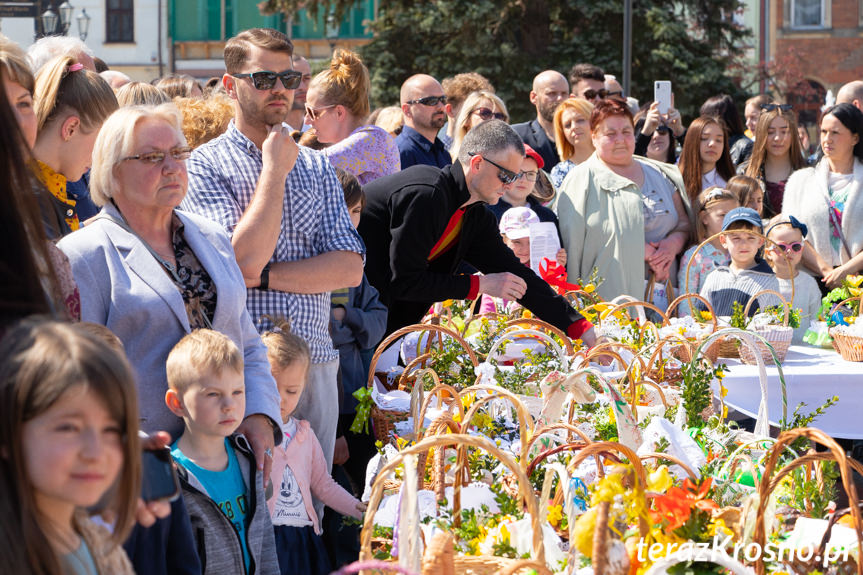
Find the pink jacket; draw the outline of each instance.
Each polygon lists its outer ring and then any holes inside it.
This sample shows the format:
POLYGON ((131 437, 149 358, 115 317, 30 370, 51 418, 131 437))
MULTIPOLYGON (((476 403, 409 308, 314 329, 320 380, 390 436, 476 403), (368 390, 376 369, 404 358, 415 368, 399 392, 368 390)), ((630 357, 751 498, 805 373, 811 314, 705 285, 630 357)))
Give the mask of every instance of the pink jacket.
POLYGON ((294 475, 303 497, 304 506, 317 534, 322 533, 313 504, 312 495, 340 514, 359 519, 363 515, 356 507, 361 503, 356 498, 336 483, 328 472, 322 449, 316 436, 306 420, 297 420, 297 432, 285 450, 280 444, 274 447, 271 482, 276 488, 273 495, 267 502, 269 511, 272 517, 278 495, 278 487, 281 483, 285 467, 289 466, 294 475))

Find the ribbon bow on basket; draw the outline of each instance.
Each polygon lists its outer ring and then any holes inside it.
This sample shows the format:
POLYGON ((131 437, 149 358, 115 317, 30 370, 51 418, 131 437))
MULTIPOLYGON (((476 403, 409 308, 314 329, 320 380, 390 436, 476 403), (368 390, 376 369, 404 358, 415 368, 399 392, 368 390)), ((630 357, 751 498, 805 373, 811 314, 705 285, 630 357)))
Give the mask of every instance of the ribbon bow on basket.
POLYGON ((547 258, 544 258, 539 264, 540 277, 556 290, 559 295, 563 295, 569 292, 581 290, 581 286, 577 284, 571 284, 567 282, 567 272, 565 267, 558 264, 558 263, 547 258))

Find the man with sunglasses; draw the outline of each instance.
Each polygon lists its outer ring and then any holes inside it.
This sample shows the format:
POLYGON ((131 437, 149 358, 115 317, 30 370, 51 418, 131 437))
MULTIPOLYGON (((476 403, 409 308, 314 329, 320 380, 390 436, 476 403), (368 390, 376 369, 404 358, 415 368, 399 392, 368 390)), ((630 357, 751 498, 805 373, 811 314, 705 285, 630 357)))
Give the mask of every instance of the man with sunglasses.
MULTIPOLYGON (((328 470, 331 466, 338 414, 332 407, 338 403, 337 373, 339 356, 329 335, 330 291, 359 285, 362 279, 364 247, 351 223, 334 169, 325 156, 297 146, 284 122, 292 106, 293 92, 301 84, 301 74, 292 68, 293 43, 282 33, 272 29, 257 28, 244 31, 227 42, 224 53, 226 71, 222 81, 228 95, 234 102, 235 117, 224 134, 196 149, 188 161, 189 191, 181 206, 220 223, 230 233, 236 258, 247 284, 247 308, 259 332, 273 329, 273 319, 288 319, 292 330, 309 343, 311 357, 306 388, 297 410, 309 421, 323 448, 328 470)), ((271 460, 262 458, 258 461, 269 467, 271 460)))
POLYGON ((554 114, 559 104, 569 96, 569 85, 565 77, 557 71, 551 70, 546 70, 537 75, 533 81, 532 89, 529 95, 530 101, 535 107, 537 112, 536 118, 528 122, 513 125, 512 127, 525 143, 538 152, 542 159, 546 170, 550 170, 560 161, 555 147, 554 122, 554 114))
POLYGON ((605 87, 605 76, 604 72, 600 67, 586 63, 581 63, 573 66, 571 70, 569 79, 573 97, 584 98, 594 104, 607 97, 608 93, 605 87))
POLYGON ((396 141, 400 154, 401 168, 404 169, 414 165, 429 165, 441 168, 451 164, 452 160, 443 143, 437 136, 439 130, 443 127, 447 120, 445 108, 447 100, 441 85, 434 77, 424 74, 417 74, 407 79, 401 87, 400 96, 401 107, 404 117, 404 126, 396 141))
POLYGON ((359 229, 367 248, 366 277, 379 290, 381 301, 389 308, 387 333, 418 322, 433 303, 450 299, 475 299, 482 293, 519 302, 542 319, 591 345, 596 341, 592 326, 544 281, 522 263, 503 242, 495 216, 485 206, 497 204, 506 189, 519 179, 525 147, 516 133, 503 121, 494 119, 476 126, 465 136, 456 162, 442 169, 419 166, 377 179, 364 187, 366 198, 359 229), (480 270, 485 275, 467 275, 459 272, 463 261, 480 270))

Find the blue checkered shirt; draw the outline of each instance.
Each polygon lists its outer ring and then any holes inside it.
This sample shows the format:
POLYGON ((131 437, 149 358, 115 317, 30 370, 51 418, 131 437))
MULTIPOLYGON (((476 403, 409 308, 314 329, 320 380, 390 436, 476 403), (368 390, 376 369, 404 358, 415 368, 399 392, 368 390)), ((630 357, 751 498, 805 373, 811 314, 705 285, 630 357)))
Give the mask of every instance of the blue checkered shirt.
MULTIPOLYGON (((321 153, 301 147, 296 164, 287 177, 281 230, 271 262, 297 261, 332 251, 349 251, 364 255, 365 249, 361 239, 351 224, 341 188, 331 164, 321 153)), ((227 132, 196 149, 188 162, 189 187, 181 208, 204 216, 219 223, 231 234, 250 203, 263 167, 262 152, 230 122, 227 132)), ((290 320, 293 331, 309 343, 312 362, 319 363, 339 358, 329 334, 330 293, 302 294, 252 288, 247 291, 247 308, 259 332, 271 329, 274 324, 263 315, 290 320)))

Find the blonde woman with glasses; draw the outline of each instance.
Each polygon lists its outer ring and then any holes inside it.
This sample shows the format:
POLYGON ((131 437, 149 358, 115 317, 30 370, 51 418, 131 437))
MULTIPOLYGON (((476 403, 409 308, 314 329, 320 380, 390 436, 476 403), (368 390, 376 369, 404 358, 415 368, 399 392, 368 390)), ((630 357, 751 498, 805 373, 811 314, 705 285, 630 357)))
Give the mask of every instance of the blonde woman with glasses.
POLYGON ((509 123, 509 116, 504 102, 496 95, 489 91, 477 91, 468 95, 455 121, 455 130, 452 144, 449 151, 453 159, 457 159, 460 147, 465 136, 472 128, 489 120, 496 119, 509 123))

